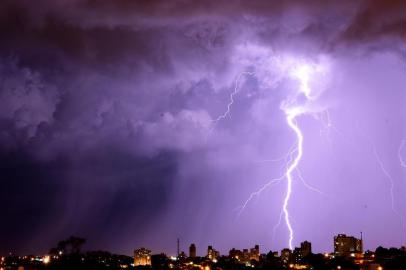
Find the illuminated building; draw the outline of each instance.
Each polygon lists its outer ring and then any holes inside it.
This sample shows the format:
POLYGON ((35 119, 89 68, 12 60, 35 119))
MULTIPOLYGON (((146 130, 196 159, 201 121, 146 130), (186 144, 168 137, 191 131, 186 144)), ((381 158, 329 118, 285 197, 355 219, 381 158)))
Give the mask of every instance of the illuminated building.
POLYGON ((280 257, 283 264, 286 264, 290 262, 292 255, 291 250, 287 248, 286 248, 281 251, 281 255, 280 257))
POLYGON ((307 241, 305 241, 300 244, 300 248, 298 247, 295 248, 291 257, 291 261, 293 261, 297 264, 298 264, 302 263, 304 258, 310 254, 311 254, 311 243, 307 241))
POLYGON ((293 250, 292 257, 292 261, 296 263, 301 263, 303 258, 302 256, 301 249, 297 247, 293 250))
POLYGON ((305 242, 302 242, 300 248, 300 252, 302 257, 305 257, 311 254, 312 252, 312 250, 311 243, 307 241, 303 241, 305 242))
POLYGON ((259 261, 260 253, 259 249, 259 245, 255 245, 255 247, 250 249, 250 260, 254 260, 259 261))
POLYGON ((189 248, 189 257, 191 258, 195 258, 196 256, 196 248, 195 244, 192 243, 189 248))
POLYGON ((141 248, 134 251, 134 266, 142 266, 151 265, 151 251, 147 249, 143 248, 141 248))
POLYGON ((179 253, 178 260, 181 262, 185 260, 186 260, 187 256, 185 252, 183 251, 179 253))
POLYGON ((243 249, 242 256, 242 261, 244 262, 248 262, 250 259, 250 255, 248 251, 248 249, 243 249))
POLYGON ((210 260, 214 259, 214 250, 212 246, 208 246, 207 255, 207 256, 210 260))
POLYGON ((217 259, 220 255, 218 251, 214 249, 213 248, 212 246, 208 246, 207 254, 207 258, 211 260, 217 259))
POLYGON ((238 250, 234 248, 230 250, 229 253, 229 257, 238 261, 242 259, 243 256, 241 250, 238 250))
POLYGON ((248 263, 252 260, 259 261, 260 256, 259 245, 255 245, 255 247, 250 249, 243 249, 243 251, 239 250, 238 250, 234 248, 229 251, 229 257, 238 261, 242 263, 248 263))
POLYGON ((361 253, 363 250, 362 239, 358 239, 352 236, 348 236, 344 234, 338 234, 338 235, 334 237, 334 252, 336 256, 349 256, 352 254, 357 253, 361 253))

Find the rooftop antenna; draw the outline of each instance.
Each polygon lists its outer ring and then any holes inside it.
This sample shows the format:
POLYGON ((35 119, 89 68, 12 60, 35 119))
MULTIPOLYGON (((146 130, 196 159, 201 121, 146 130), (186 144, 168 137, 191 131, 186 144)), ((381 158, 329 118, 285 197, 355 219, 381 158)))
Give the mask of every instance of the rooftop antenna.
POLYGON ((361 238, 360 243, 361 241, 361 248, 360 246, 361 250, 361 254, 363 251, 363 234, 361 230, 360 234, 361 238))
POLYGON ((179 261, 180 247, 180 242, 178 237, 177 239, 177 258, 179 261))

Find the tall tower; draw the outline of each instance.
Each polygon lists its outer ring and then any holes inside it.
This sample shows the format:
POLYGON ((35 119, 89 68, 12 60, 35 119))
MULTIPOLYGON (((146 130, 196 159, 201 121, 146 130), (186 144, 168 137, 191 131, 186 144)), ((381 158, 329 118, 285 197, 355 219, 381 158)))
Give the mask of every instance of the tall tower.
POLYGON ((178 237, 177 239, 177 259, 179 259, 180 249, 180 242, 178 237))
POLYGON ((191 258, 195 258, 196 256, 196 247, 194 243, 192 243, 189 248, 189 257, 191 258))
POLYGON ((209 244, 207 251, 207 256, 211 261, 213 258, 213 247, 210 245, 209 244))
POLYGON ((360 235, 360 239, 359 243, 360 247, 360 251, 363 252, 363 234, 361 230, 360 235))
POLYGON ((302 257, 305 257, 312 253, 311 243, 307 241, 305 241, 301 243, 300 252, 302 257))

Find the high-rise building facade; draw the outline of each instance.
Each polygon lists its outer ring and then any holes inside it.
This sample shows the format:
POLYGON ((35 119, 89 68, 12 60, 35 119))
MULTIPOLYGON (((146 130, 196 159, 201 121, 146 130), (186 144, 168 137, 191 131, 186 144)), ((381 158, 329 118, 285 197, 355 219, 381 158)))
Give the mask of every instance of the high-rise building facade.
POLYGON ((254 260, 259 261, 260 253, 259 249, 259 245, 255 245, 255 247, 250 249, 250 260, 254 260))
POLYGON ((217 259, 220 255, 220 253, 211 246, 208 246, 207 254, 207 258, 211 260, 213 260, 217 259))
POLYGON ((247 263, 251 262, 251 260, 259 261, 260 257, 260 254, 259 245, 255 245, 255 247, 254 248, 248 249, 238 250, 234 248, 229 251, 229 257, 240 262, 247 263))
POLYGON ((286 248, 281 251, 280 259, 281 257, 281 262, 284 264, 286 264, 290 262, 292 257, 292 251, 290 249, 286 248))
POLYGON ((306 257, 312 253, 311 244, 310 242, 306 241, 305 241, 300 244, 300 247, 296 247, 293 251, 292 256, 292 261, 298 264, 303 263, 303 262, 305 258, 306 257))
POLYGON ((312 250, 311 243, 307 241, 305 241, 301 243, 300 248, 300 252, 302 257, 305 257, 311 254, 312 252, 312 250))
POLYGON ((362 239, 358 239, 352 236, 348 236, 344 234, 338 234, 338 235, 334 237, 334 252, 336 256, 348 256, 352 254, 353 253, 360 253, 364 250, 363 249, 362 239))
POLYGON ((301 248, 297 247, 293 250, 291 258, 293 259, 291 261, 297 264, 299 264, 303 261, 303 257, 301 252, 301 248))
POLYGON ((196 256, 196 247, 194 243, 192 243, 189 248, 189 257, 191 258, 195 258, 196 256))
POLYGON ((136 249, 134 252, 134 265, 137 266, 142 266, 151 265, 151 251, 145 248, 139 248, 141 249, 136 249))
POLYGON ((243 255, 241 251, 242 250, 238 250, 234 248, 232 248, 229 252, 229 257, 238 261, 240 261, 242 259, 243 255))

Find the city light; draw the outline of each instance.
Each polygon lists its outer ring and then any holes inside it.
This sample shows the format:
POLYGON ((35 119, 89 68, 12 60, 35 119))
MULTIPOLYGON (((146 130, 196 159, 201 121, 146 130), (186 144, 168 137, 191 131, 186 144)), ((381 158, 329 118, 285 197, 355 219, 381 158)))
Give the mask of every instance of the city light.
MULTIPOLYGON (((334 256, 327 252, 319 254, 312 252, 312 245, 309 241, 304 241, 297 247, 292 250, 286 248, 281 251, 279 257, 277 252, 260 252, 259 244, 251 248, 246 248, 241 250, 234 248, 230 249, 227 255, 220 256, 216 254, 214 259, 211 257, 216 250, 212 245, 208 246, 206 254, 201 257, 195 254, 196 244, 191 244, 193 257, 186 256, 185 252, 179 252, 179 257, 171 256, 167 256, 161 252, 161 254, 149 255, 149 249, 142 247, 134 250, 134 258, 109 254, 104 252, 95 254, 97 255, 89 258, 89 253, 80 254, 82 263, 85 261, 88 263, 96 261, 104 267, 114 267, 110 269, 137 269, 137 267, 153 269, 170 269, 187 270, 198 269, 202 270, 221 269, 226 270, 244 267, 255 269, 264 269, 264 266, 270 263, 277 265, 284 269, 307 270, 314 269, 315 264, 319 267, 323 266, 327 269, 334 269, 338 270, 351 269, 370 269, 381 270, 385 269, 392 270, 392 268, 379 264, 382 260, 388 263, 392 261, 394 262, 406 256, 406 247, 386 249, 380 256, 380 260, 374 260, 375 253, 369 250, 365 252, 362 249, 362 239, 358 239, 354 237, 343 234, 338 234, 332 238, 334 246, 333 253, 338 255, 334 256), (345 267, 340 263, 344 260, 346 263, 345 267)), ((51 268, 69 259, 69 255, 62 260, 52 260, 51 255, 39 256, 26 256, 19 256, 1 257, 0 264, 0 269, 13 269, 17 266, 22 265, 27 265, 27 269, 31 269, 28 265, 36 266, 40 263, 47 265, 51 268), (58 264, 53 265, 54 261, 58 264)))
POLYGON ((42 260, 44 264, 46 264, 50 263, 50 257, 51 256, 48 255, 44 256, 42 260))

